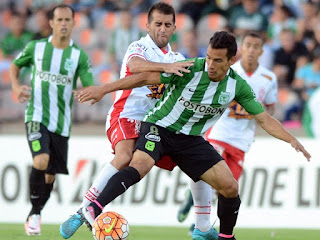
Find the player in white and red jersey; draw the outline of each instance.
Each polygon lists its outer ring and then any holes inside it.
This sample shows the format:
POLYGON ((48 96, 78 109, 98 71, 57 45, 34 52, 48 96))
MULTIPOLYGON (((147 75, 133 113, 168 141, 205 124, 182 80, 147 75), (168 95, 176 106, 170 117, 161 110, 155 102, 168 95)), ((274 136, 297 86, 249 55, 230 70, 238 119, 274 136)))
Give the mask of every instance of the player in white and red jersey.
MULTIPOLYGON (((205 137, 215 148, 225 160, 233 174, 234 178, 238 180, 243 170, 243 165, 245 154, 254 140, 255 132, 255 121, 252 115, 246 112, 242 106, 234 100, 229 106, 216 124, 206 132, 205 137)), ((252 88, 258 101, 262 103, 268 113, 272 115, 275 109, 275 104, 277 101, 277 80, 275 74, 258 63, 258 59, 262 53, 263 40, 258 34, 250 32, 244 35, 240 48, 241 54, 241 59, 231 66, 241 77, 247 81, 252 88)), ((195 208, 195 229, 194 233, 200 228, 211 225, 210 220, 210 216, 212 196, 212 190, 210 186, 202 181, 195 183, 191 181, 191 190, 192 194, 189 194, 186 200, 180 208, 178 214, 178 219, 181 223, 185 219, 189 211, 193 201, 195 208)))
MULTIPOLYGON (((165 88, 164 84, 161 85, 145 86, 138 88, 127 90, 122 90, 117 92, 115 102, 109 111, 106 124, 107 135, 112 144, 114 150, 117 143, 124 139, 136 138, 139 127, 137 126, 147 111, 155 106, 155 104, 162 95, 165 88)), ((160 63, 172 63, 184 59, 183 55, 172 51, 169 43, 164 48, 160 49, 149 34, 147 36, 143 37, 138 41, 132 43, 129 47, 124 57, 121 69, 120 78, 127 76, 132 74, 131 65, 137 65, 144 66, 145 69, 139 69, 139 71, 146 71, 147 69, 146 61, 151 61, 157 66, 162 68, 160 63)), ((157 69, 150 66, 153 71, 157 69)), ((167 64, 163 64, 163 66, 168 66, 167 64)))
MULTIPOLYGON (((206 133, 206 138, 220 153, 224 157, 236 180, 238 180, 243 170, 244 155, 249 149, 254 140, 256 123, 252 115, 248 114, 238 102, 232 102, 217 124, 206 133)), ((269 114, 273 115, 275 108, 275 103, 277 102, 278 94, 277 80, 275 74, 266 68, 258 64, 258 59, 262 52, 263 41, 260 36, 254 33, 249 33, 244 36, 240 50, 241 50, 241 59, 235 63, 232 67, 239 75, 247 81, 253 90, 258 101, 263 104, 269 114)))
MULTIPOLYGON (((108 114, 106 125, 106 130, 108 138, 112 145, 115 155, 112 161, 104 166, 101 170, 90 188, 83 199, 81 207, 87 206, 96 199, 104 188, 111 177, 130 163, 132 157, 134 145, 139 134, 140 122, 147 111, 153 107, 158 99, 162 96, 165 87, 162 83, 161 85, 145 86, 130 90, 125 90, 117 92, 115 101, 108 114)), ((148 34, 139 40, 130 44, 124 57, 120 74, 121 78, 139 72, 152 71, 172 73, 182 76, 182 73, 189 72, 188 67, 193 65, 193 61, 175 62, 184 59, 183 55, 172 51, 169 41, 176 29, 175 22, 175 12, 172 6, 165 3, 160 2, 155 4, 149 9, 147 26, 148 34)), ((65 238, 70 238, 83 223, 84 219, 79 211, 68 218, 60 227, 60 234, 65 238)), ((170 159, 165 157, 159 164, 160 167, 171 170, 175 166, 170 159)))

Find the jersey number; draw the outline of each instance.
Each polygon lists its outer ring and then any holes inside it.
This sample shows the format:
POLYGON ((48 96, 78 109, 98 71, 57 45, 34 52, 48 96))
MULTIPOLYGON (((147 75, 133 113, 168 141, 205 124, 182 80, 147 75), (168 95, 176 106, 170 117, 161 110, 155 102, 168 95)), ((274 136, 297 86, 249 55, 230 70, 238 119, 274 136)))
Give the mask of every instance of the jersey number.
POLYGON ((28 130, 28 134, 31 134, 31 132, 39 132, 40 130, 40 123, 38 122, 28 122, 27 125, 28 130))

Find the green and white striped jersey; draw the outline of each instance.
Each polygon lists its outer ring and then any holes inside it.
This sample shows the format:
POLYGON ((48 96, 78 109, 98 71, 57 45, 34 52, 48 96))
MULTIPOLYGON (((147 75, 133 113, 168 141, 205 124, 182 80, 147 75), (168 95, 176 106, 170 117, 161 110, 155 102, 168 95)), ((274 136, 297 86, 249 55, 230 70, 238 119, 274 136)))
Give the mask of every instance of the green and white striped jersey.
POLYGON ((51 42, 52 36, 47 39, 43 39, 30 42, 20 54, 14 59, 14 64, 20 68, 27 66, 32 66, 32 71, 31 88, 32 86, 31 96, 25 112, 25 122, 35 121, 40 122, 47 127, 49 131, 67 137, 70 135, 72 117, 71 111, 73 100, 72 90, 76 88, 76 82, 79 76, 83 86, 93 85, 93 77, 89 60, 87 54, 70 40, 70 45, 65 49, 59 49, 54 47, 51 42))
POLYGON ((143 121, 153 123, 159 126, 164 127, 171 131, 188 135, 201 135, 207 131, 221 116, 230 103, 234 99, 243 106, 248 113, 255 115, 264 111, 262 105, 256 100, 255 95, 248 83, 244 80, 232 69, 229 70, 225 78, 219 82, 214 82, 209 79, 207 71, 207 66, 205 58, 196 58, 193 67, 189 68, 191 72, 186 74, 185 72, 183 78, 173 74, 162 73, 160 78, 162 83, 168 84, 165 92, 161 99, 157 102, 156 106, 145 115, 143 121))

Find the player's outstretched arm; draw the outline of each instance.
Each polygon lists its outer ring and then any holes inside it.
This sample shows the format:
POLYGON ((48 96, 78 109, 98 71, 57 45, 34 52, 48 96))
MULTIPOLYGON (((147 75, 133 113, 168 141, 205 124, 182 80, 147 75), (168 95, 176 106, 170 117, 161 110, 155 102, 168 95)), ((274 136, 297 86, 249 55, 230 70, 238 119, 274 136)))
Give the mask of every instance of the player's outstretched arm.
POLYGON ((194 65, 194 60, 170 63, 158 63, 150 61, 145 60, 139 57, 134 57, 129 61, 128 65, 130 72, 134 73, 151 72, 162 72, 171 73, 175 74, 179 76, 183 76, 183 73, 187 73, 191 72, 188 69, 189 67, 194 65))
POLYGON ((26 101, 30 98, 30 93, 31 87, 26 85, 20 85, 19 83, 19 79, 20 69, 21 68, 17 67, 13 62, 10 67, 9 74, 12 86, 12 89, 13 91, 16 95, 19 100, 20 103, 22 103, 26 101))
POLYGON ((308 161, 310 161, 311 156, 310 154, 298 140, 290 133, 286 130, 280 122, 265 112, 260 113, 254 116, 254 117, 257 122, 263 129, 271 135, 279 139, 287 142, 290 143, 293 148, 298 152, 302 152, 308 161))
POLYGON ((103 97, 105 95, 112 92, 119 90, 130 89, 147 85, 161 84, 160 77, 160 72, 146 72, 132 75, 104 85, 100 86, 92 86, 79 90, 74 91, 75 97, 78 101, 82 103, 90 101, 90 105, 100 101, 103 97))

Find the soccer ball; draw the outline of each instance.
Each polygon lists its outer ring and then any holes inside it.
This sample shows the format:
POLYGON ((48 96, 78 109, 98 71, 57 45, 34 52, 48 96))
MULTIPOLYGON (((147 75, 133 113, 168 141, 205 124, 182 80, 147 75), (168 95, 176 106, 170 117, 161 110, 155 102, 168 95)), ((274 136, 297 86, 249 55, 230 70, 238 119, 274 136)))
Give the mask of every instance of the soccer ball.
POLYGON ((92 232, 95 240, 124 240, 128 238, 129 234, 129 228, 128 221, 121 215, 115 212, 109 211, 101 214, 96 218, 93 224, 92 228, 92 232))

